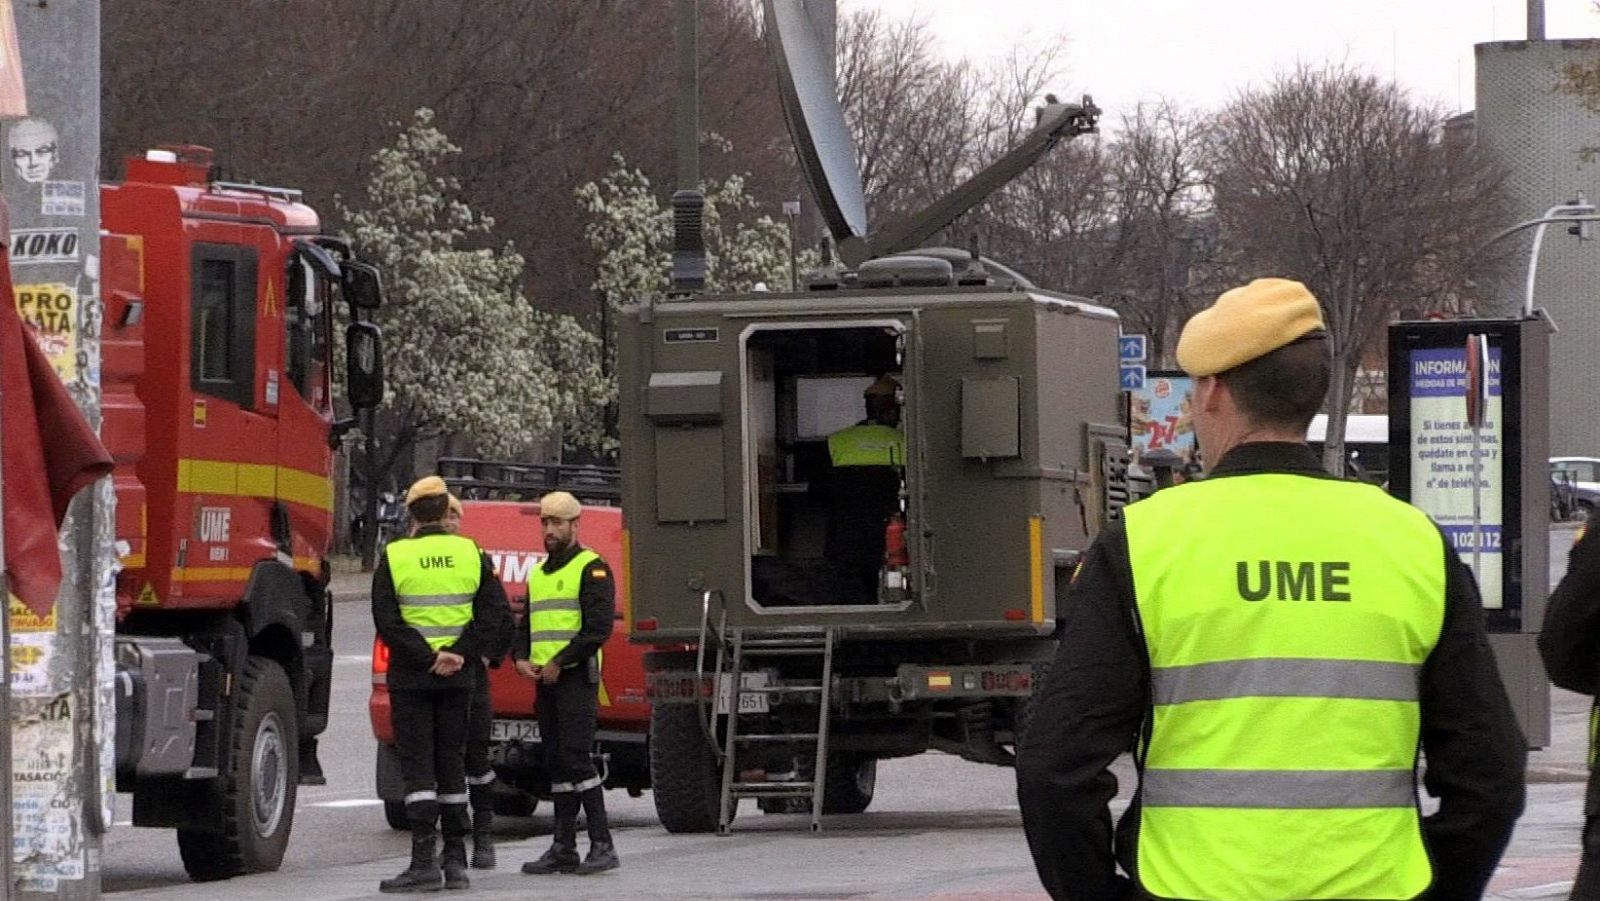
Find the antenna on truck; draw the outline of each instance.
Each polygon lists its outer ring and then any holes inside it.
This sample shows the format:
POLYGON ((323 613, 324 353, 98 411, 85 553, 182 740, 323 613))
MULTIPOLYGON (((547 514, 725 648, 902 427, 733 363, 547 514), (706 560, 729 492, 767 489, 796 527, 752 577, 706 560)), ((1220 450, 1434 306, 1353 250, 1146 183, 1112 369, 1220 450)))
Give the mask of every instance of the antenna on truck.
POLYGON ((1036 125, 1015 147, 958 187, 911 216, 876 232, 869 228, 864 193, 855 148, 839 102, 833 60, 801 0, 763 0, 767 40, 777 70, 783 107, 801 166, 827 226, 837 241, 839 254, 848 266, 859 267, 864 261, 918 249, 922 243, 1023 172, 1060 141, 1095 131, 1100 111, 1087 95, 1078 103, 1062 103, 1050 94, 1036 116, 1036 125))
POLYGON ((707 259, 703 229, 705 198, 700 186, 699 145, 698 32, 698 0, 677 0, 677 67, 679 94, 676 129, 677 137, 678 188, 672 198, 674 229, 671 296, 686 296, 705 289, 707 271, 707 259))

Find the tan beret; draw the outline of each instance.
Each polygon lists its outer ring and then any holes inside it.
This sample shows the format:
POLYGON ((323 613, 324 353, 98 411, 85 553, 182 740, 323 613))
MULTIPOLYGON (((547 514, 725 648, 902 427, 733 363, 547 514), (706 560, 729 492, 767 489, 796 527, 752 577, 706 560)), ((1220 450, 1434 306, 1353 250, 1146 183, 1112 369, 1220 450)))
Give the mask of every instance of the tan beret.
POLYGON ((455 496, 452 493, 449 497, 448 507, 450 511, 458 515, 463 515, 463 509, 461 501, 455 496))
POLYGON ((448 489, 443 479, 437 476, 428 476, 418 480, 411 485, 405 496, 405 502, 408 507, 420 499, 449 494, 448 489))
POLYGON ((571 494, 563 490, 546 494, 540 501, 540 512, 541 518, 553 518, 568 521, 578 519, 582 511, 581 503, 571 494))
POLYGON ((1318 301, 1302 283, 1281 278, 1263 278, 1223 293, 1212 306, 1194 315, 1184 327, 1177 346, 1177 360, 1182 369, 1196 377, 1214 375, 1234 368, 1287 345, 1311 332, 1325 328, 1318 301))

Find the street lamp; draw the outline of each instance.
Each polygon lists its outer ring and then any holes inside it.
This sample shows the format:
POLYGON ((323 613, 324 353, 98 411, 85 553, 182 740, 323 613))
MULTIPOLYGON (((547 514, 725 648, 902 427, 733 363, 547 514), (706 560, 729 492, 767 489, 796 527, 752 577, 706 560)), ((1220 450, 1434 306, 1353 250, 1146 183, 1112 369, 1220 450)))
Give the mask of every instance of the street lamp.
POLYGON ((1572 201, 1551 207, 1539 218, 1520 223, 1493 236, 1485 245, 1491 244, 1511 235, 1531 227, 1537 227, 1531 249, 1525 287, 1523 313, 1525 317, 1532 317, 1534 308, 1533 300, 1539 257, 1546 226, 1558 222, 1577 223, 1577 234, 1581 241, 1589 238, 1587 222, 1600 221, 1595 205, 1587 202, 1581 190, 1572 201))

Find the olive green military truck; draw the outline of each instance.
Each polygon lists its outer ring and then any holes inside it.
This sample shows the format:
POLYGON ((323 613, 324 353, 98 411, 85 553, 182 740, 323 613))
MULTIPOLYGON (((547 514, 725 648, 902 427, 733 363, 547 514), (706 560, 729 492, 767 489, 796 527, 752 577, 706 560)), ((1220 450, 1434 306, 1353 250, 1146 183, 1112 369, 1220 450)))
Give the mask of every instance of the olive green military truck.
POLYGON ((647 656, 652 784, 661 822, 673 832, 727 831, 741 798, 754 797, 765 810, 808 809, 815 829, 823 813, 860 812, 872 799, 875 761, 938 749, 980 763, 1011 764, 1033 692, 1054 655, 1058 608, 1080 553, 1127 499, 1127 429, 1120 411, 1116 314, 1085 300, 1047 291, 978 253, 918 245, 1057 142, 1094 129, 1094 106, 1051 102, 1020 146, 918 217, 880 234, 868 232, 852 153, 837 154, 842 119, 799 2, 768 0, 766 13, 791 127, 824 218, 838 241, 841 263, 810 274, 799 292, 688 296, 633 306, 619 323, 620 416, 630 592, 625 614, 633 641, 655 646, 647 656))

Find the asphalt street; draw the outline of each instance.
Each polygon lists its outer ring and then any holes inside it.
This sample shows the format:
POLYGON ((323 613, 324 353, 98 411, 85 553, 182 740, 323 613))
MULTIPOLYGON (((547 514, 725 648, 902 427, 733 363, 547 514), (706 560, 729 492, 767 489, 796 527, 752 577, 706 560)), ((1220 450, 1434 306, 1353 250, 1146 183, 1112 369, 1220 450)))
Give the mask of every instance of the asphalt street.
MULTIPOLYGON (((607 795, 625 865, 621 871, 588 880, 560 876, 554 886, 516 873, 519 862, 537 856, 547 844, 548 821, 541 810, 533 819, 499 820, 503 843, 500 870, 473 874, 472 898, 519 898, 552 891, 564 898, 917 899, 1042 899, 1020 829, 1012 772, 938 754, 880 764, 876 800, 867 815, 828 818, 822 836, 809 835, 800 816, 763 816, 750 807, 742 808, 732 837, 668 835, 657 823, 649 794, 634 800, 617 791, 607 795)), ((104 890, 128 901, 206 901, 223 896, 240 901, 280 901, 284 898, 351 899, 377 897, 375 882, 402 869, 408 846, 406 835, 388 829, 373 793, 373 745, 366 710, 372 626, 357 579, 344 577, 338 605, 332 724, 321 745, 328 786, 301 789, 289 852, 280 872, 236 879, 225 886, 188 883, 171 832, 119 826, 106 838, 103 856, 104 890)), ((1528 809, 1493 885, 1492 899, 1565 898, 1577 860, 1587 698, 1553 692, 1554 743, 1530 760, 1528 809)), ((1551 578, 1561 574, 1573 531, 1564 526, 1552 532, 1551 578)), ((1132 785, 1128 764, 1121 762, 1122 808, 1132 785)), ((127 820, 130 799, 123 796, 118 819, 127 820)))

